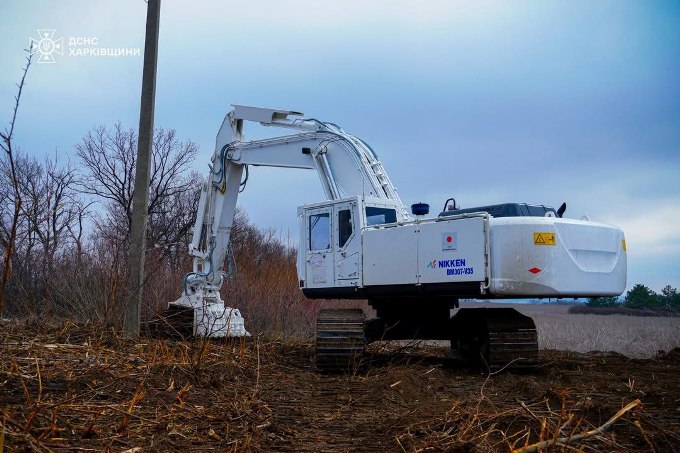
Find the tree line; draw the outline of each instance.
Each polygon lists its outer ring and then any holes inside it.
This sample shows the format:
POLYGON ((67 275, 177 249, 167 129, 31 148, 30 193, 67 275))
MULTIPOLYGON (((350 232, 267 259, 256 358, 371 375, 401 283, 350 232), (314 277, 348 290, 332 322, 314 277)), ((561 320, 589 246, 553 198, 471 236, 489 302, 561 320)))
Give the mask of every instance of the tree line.
MULTIPOLYGON (((11 277, 5 290, 5 313, 33 312, 51 304, 57 314, 96 305, 96 300, 105 299, 104 307, 117 304, 124 299, 123 287, 132 206, 137 139, 134 129, 125 129, 120 123, 111 127, 96 126, 75 145, 75 160, 65 159, 57 153, 41 158, 15 149, 12 166, 7 158, 0 160, 0 245, 6 256, 10 237, 14 228, 14 242, 10 260, 11 277), (93 299, 88 305, 73 299, 86 293, 93 299), (84 290, 92 285, 100 289, 99 293, 84 290), (19 215, 13 223, 14 212, 19 215)), ((182 256, 180 247, 187 243, 194 221, 202 178, 189 170, 198 149, 193 142, 179 140, 174 129, 155 130, 154 138, 147 236, 152 266, 179 267, 182 256)))
MULTIPOLYGON (((54 152, 42 158, 35 157, 41 150, 21 151, 15 144, 15 126, 32 56, 28 51, 8 125, 0 135, 0 317, 33 317, 38 320, 66 317, 79 321, 94 321, 116 326, 121 324, 127 298, 126 289, 128 245, 130 232, 138 139, 135 130, 120 124, 94 126, 75 144, 71 159, 54 152)), ((181 140, 174 129, 157 128, 153 135, 147 231, 146 276, 142 317, 146 320, 181 295, 183 275, 193 267, 188 251, 204 177, 192 170, 199 147, 190 140, 181 140)), ((319 302, 306 300, 299 290, 296 272, 296 251, 292 244, 271 230, 262 231, 251 224, 244 213, 237 210, 231 237, 238 273, 222 288, 222 297, 228 305, 239 308, 244 314, 251 332, 267 331, 276 334, 305 334, 311 332, 319 302)))
POLYGON ((638 283, 628 291, 623 299, 616 297, 599 297, 587 299, 586 305, 593 307, 613 307, 642 308, 672 311, 680 311, 680 294, 677 289, 669 285, 665 286, 658 294, 645 285, 638 283))
MULTIPOLYGON (((112 126, 94 126, 74 147, 74 160, 67 159, 57 153, 40 158, 15 149, 13 163, 17 182, 15 191, 9 160, 5 155, 0 162, 0 254, 7 256, 14 212, 18 210, 14 243, 10 259, 10 275, 5 291, 4 317, 67 317, 82 321, 95 320, 117 325, 122 321, 126 296, 127 262, 137 149, 137 136, 134 130, 118 123, 112 126)), ((179 139, 175 130, 159 128, 154 132, 147 232, 146 284, 142 319, 148 319, 182 294, 182 276, 192 268, 188 251, 204 177, 192 170, 199 149, 193 141, 179 139)), ((238 209, 231 237, 232 247, 238 268, 237 275, 223 286, 224 301, 240 309, 246 317, 249 330, 254 332, 266 330, 282 333, 298 333, 308 331, 319 303, 305 300, 298 288, 295 265, 296 253, 294 246, 272 230, 260 230, 252 225, 244 213, 238 209)))

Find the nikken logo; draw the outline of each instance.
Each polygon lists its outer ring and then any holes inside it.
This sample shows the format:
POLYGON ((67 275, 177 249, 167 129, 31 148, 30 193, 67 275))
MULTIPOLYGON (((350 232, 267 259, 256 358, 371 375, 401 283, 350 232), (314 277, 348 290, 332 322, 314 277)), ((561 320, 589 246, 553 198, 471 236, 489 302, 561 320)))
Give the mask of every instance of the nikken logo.
POLYGON ((454 259, 450 260, 439 260, 438 263, 438 267, 441 268, 446 268, 463 267, 467 264, 466 263, 465 259, 454 259))

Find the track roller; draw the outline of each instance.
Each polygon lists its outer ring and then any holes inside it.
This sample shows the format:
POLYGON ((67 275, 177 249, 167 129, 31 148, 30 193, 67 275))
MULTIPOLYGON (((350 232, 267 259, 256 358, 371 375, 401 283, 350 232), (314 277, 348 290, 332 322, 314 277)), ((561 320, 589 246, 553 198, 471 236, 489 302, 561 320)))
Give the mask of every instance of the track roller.
POLYGON ((481 365, 485 371, 535 369, 538 364, 538 347, 536 327, 532 319, 511 308, 465 308, 459 310, 451 321, 451 347, 472 363, 481 365))
POLYGON ((319 312, 317 322, 316 345, 316 364, 319 371, 330 373, 350 373, 355 371, 359 364, 360 355, 363 351, 365 344, 364 328, 365 316, 361 309, 324 309, 319 312))

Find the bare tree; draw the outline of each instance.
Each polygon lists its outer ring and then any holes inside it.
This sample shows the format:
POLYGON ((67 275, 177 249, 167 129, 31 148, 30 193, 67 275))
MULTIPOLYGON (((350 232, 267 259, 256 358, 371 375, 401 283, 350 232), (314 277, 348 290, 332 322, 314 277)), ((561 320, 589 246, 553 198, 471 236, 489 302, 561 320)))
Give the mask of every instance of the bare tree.
MULTIPOLYGON (((39 192, 33 185, 41 171, 39 163, 16 152, 14 156, 14 180, 12 176, 12 169, 7 161, 0 162, 0 177, 2 181, 0 185, 0 193, 6 201, 2 204, 7 213, 20 212, 13 224, 15 238, 10 263, 12 274, 8 281, 8 288, 11 288, 11 281, 20 282, 30 292, 35 286, 35 282, 38 272, 25 272, 26 269, 36 269, 38 263, 36 259, 38 254, 39 242, 35 233, 35 229, 29 226, 29 219, 37 215, 35 205, 27 200, 27 193, 39 192)), ((12 222, 8 220, 3 223, 3 234, 8 238, 11 231, 12 222)), ((7 297, 7 306, 12 298, 7 297)))
MULTIPOLYGON (((147 256, 147 278, 157 280, 158 284, 149 286, 168 288, 167 281, 180 281, 178 273, 186 268, 186 247, 194 220, 203 179, 195 174, 189 174, 190 166, 198 150, 196 145, 190 141, 181 142, 173 129, 155 129, 152 147, 152 157, 147 230, 147 246, 155 250, 147 256)), ((108 263, 112 273, 107 280, 113 282, 125 281, 127 269, 124 265, 128 246, 132 213, 135 169, 137 153, 137 138, 134 130, 123 128, 119 122, 112 128, 104 126, 94 127, 75 148, 83 167, 82 178, 82 191, 99 199, 105 208, 104 213, 94 218, 93 245, 105 253, 99 258, 108 263)), ((116 283, 106 307, 117 318, 120 308, 118 292, 121 288, 116 283)), ((148 297, 149 303, 155 305, 153 301, 159 298, 167 302, 165 293, 160 293, 152 297, 148 297)))
POLYGON ((194 223, 202 186, 204 178, 197 173, 193 172, 187 176, 182 178, 182 183, 187 185, 188 190, 173 193, 159 199, 150 211, 149 220, 149 243, 153 245, 174 244, 182 242, 187 242, 194 223))
MULTIPOLYGON (((124 129, 119 122, 112 129, 102 126, 94 127, 76 147, 76 151, 85 169, 82 185, 84 192, 103 198, 106 211, 106 219, 99 225, 126 239, 130 231, 137 146, 136 134, 133 129, 124 129)), ((177 204, 186 202, 186 196, 190 201, 195 197, 196 181, 195 177, 187 177, 186 173, 198 150, 197 146, 191 141, 181 142, 173 129, 156 129, 154 133, 149 206, 149 246, 157 246, 169 242, 175 242, 193 225, 193 218, 187 220, 183 211, 185 207, 177 204)))
MULTIPOLYGON (((25 295, 35 302, 38 294, 42 294, 42 301, 52 302, 48 291, 55 276, 55 259, 61 254, 65 253, 76 240, 82 241, 83 221, 87 215, 88 206, 79 197, 75 170, 68 161, 64 166, 60 163, 58 157, 46 158, 43 163, 33 157, 18 153, 14 156, 16 180, 20 202, 19 208, 20 214, 15 229, 15 243, 12 261, 14 270, 12 278, 25 290, 25 295)), ((14 196, 10 197, 12 190, 12 185, 8 183, 11 171, 6 162, 0 162, 0 195, 7 196, 8 203, 2 205, 8 211, 14 211, 14 196)), ((81 250, 82 243, 75 245, 81 250)))
POLYGON ((23 210, 27 218, 29 231, 34 233, 41 247, 41 259, 44 278, 49 278, 53 272, 55 256, 69 236, 69 232, 75 230, 75 222, 83 219, 88 206, 78 198, 76 172, 68 161, 64 167, 59 165, 58 156, 53 159, 47 158, 43 166, 35 162, 33 166, 36 170, 30 179, 22 178, 25 206, 23 210))
POLYGON ((14 208, 9 228, 9 233, 6 239, 3 238, 2 244, 5 252, 2 275, 0 282, 0 316, 4 308, 4 295, 11 270, 11 259, 16 238, 17 227, 22 203, 19 191, 13 149, 13 139, 19 105, 28 70, 31 64, 32 56, 30 49, 27 49, 28 54, 21 79, 18 85, 18 92, 15 98, 15 102, 12 117, 8 128, 2 133, 0 133, 0 147, 4 152, 4 157, 10 170, 9 172, 13 189, 14 201, 14 208))

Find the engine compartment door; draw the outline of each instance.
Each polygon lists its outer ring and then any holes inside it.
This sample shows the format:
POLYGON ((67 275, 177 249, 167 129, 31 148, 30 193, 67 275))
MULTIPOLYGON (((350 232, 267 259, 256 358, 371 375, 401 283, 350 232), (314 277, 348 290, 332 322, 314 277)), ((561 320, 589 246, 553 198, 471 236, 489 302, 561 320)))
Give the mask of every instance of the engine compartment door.
POLYGON ((486 222, 485 217, 472 217, 421 223, 419 227, 418 261, 420 278, 419 284, 446 283, 484 282, 487 278, 487 252, 486 222))

